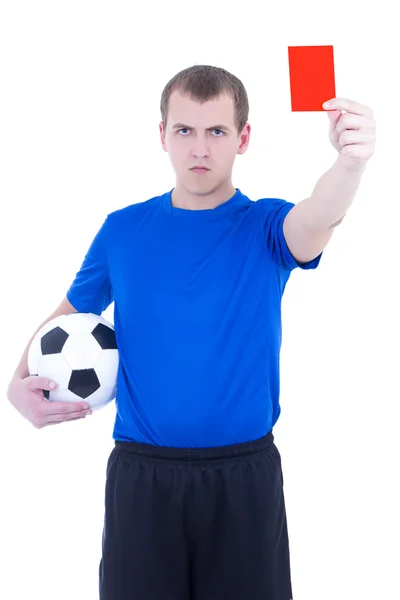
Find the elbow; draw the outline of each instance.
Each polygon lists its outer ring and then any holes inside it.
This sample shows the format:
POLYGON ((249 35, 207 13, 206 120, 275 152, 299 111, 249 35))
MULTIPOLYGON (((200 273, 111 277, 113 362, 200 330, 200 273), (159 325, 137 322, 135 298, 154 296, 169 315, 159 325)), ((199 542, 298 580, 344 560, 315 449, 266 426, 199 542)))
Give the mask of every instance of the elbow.
POLYGON ((341 224, 345 216, 345 215, 342 217, 337 221, 330 226, 331 230, 332 229, 341 224))

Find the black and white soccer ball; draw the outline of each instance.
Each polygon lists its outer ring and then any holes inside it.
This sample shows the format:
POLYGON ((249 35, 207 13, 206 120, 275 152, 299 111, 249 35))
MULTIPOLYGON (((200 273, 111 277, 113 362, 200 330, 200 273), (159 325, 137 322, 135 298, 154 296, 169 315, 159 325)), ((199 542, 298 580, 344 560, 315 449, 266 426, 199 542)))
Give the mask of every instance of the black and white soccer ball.
POLYGON ((36 334, 31 343, 28 354, 28 369, 30 374, 47 377, 56 383, 56 388, 50 391, 44 390, 44 396, 48 401, 74 402, 85 401, 94 410, 101 408, 116 398, 119 357, 114 326, 102 317, 92 313, 82 313, 78 312, 59 316, 45 324, 36 334))

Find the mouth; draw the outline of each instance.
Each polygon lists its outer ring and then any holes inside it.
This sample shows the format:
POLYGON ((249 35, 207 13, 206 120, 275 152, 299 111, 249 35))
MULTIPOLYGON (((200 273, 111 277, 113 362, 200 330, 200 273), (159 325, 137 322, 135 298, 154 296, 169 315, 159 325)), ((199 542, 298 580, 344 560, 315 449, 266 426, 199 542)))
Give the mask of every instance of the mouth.
POLYGON ((194 167, 196 168, 192 168, 191 170, 196 173, 204 173, 208 171, 209 171, 209 169, 204 167, 194 167))

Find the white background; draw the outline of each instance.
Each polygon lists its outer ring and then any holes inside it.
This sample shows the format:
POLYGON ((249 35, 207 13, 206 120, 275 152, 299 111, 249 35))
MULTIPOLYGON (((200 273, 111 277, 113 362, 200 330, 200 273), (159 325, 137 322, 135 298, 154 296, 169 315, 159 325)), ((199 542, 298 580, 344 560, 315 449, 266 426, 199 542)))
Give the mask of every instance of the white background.
MULTIPOLYGON (((372 107, 378 124, 376 152, 365 173, 355 201, 342 225, 337 229, 316 272, 294 271, 283 296, 282 413, 273 433, 282 455, 291 549, 294 600, 368 600, 400 598, 398 581, 399 549, 399 341, 399 130, 398 37, 394 3, 324 2, 263 3, 253 2, 148 2, 136 9, 133 2, 3 1, 0 14, 1 272, 1 426, 0 597, 9 600, 98 599, 98 566, 101 554, 106 461, 113 446, 114 403, 84 420, 36 430, 15 411, 6 398, 6 388, 31 335, 65 295, 94 236, 108 212, 164 193, 174 187, 175 175, 159 140, 160 98, 164 86, 176 72, 198 63, 224 67, 242 80, 249 94, 252 135, 248 152, 235 160, 233 183, 251 198, 279 197, 296 202, 310 195, 318 178, 331 166, 337 156, 328 139, 329 118, 324 112, 296 113, 291 111, 287 47, 295 45, 334 45, 337 96, 352 99, 372 107)), ((113 321, 113 304, 102 316, 113 321)))

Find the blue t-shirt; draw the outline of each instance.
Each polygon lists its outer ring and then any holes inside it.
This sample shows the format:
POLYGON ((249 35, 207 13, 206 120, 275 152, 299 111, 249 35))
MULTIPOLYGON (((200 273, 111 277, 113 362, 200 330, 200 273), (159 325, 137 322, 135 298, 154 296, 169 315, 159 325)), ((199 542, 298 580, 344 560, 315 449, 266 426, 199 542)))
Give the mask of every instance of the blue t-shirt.
POLYGON ((240 443, 260 438, 270 432, 280 415, 279 393, 280 389, 279 360, 281 345, 281 297, 293 268, 312 269, 317 267, 322 255, 300 266, 290 253, 283 234, 283 221, 294 204, 281 199, 268 198, 252 201, 237 188, 235 194, 227 201, 212 210, 188 210, 174 207, 171 202, 171 192, 109 213, 93 241, 66 297, 78 312, 91 312, 99 315, 114 301, 114 324, 120 359, 113 439, 140 442, 159 446, 182 447, 206 447, 240 443))

